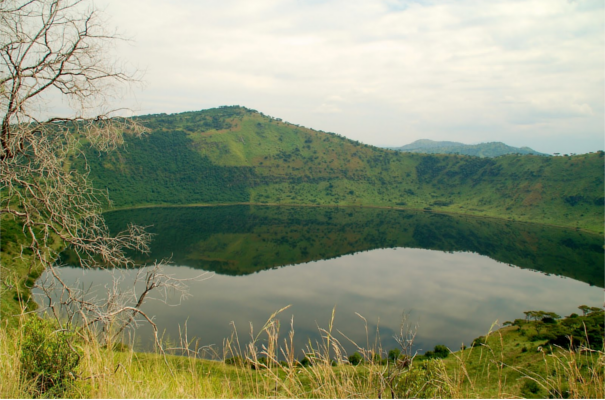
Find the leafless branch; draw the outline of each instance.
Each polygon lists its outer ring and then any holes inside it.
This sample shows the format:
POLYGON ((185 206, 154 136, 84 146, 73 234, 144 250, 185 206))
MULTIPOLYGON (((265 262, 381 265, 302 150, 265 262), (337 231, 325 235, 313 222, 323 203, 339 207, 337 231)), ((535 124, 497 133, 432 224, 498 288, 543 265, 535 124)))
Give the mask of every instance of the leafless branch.
POLYGON ((122 144, 124 134, 141 135, 145 130, 130 119, 121 118, 109 106, 111 100, 120 95, 120 88, 137 80, 137 76, 109 57, 109 45, 122 38, 107 27, 100 14, 86 0, 0 0, 0 218, 4 220, 12 219, 22 227, 21 258, 33 264, 40 264, 46 268, 46 278, 38 284, 48 303, 47 308, 62 326, 78 323, 82 327, 101 327, 105 341, 109 342, 129 327, 136 326, 137 318, 147 321, 153 328, 158 346, 157 326, 141 307, 152 291, 165 294, 169 289, 186 295, 186 282, 164 274, 160 262, 142 270, 138 278, 143 282, 144 290, 137 295, 135 286, 124 291, 117 278, 102 297, 92 295, 92 290, 71 286, 63 280, 55 264, 59 252, 68 247, 83 268, 129 268, 135 265, 125 252, 129 250, 148 252, 151 237, 142 227, 131 225, 123 232, 110 234, 102 215, 103 210, 111 204, 106 192, 95 189, 88 176, 89 170, 84 151, 86 145, 102 152, 111 150, 122 144), (47 116, 46 103, 52 101, 66 101, 72 111, 67 115, 47 116))
POLYGON ((112 270, 112 282, 101 289, 105 292, 100 294, 101 287, 83 287, 79 282, 71 283, 65 281, 57 267, 51 265, 36 286, 42 292, 45 303, 43 310, 48 310, 65 330, 75 325, 83 329, 93 328, 103 345, 113 343, 126 329, 136 327, 140 321, 137 316, 153 327, 155 344, 161 348, 157 327, 153 320, 142 308, 152 292, 161 294, 153 299, 168 304, 178 304, 183 299, 189 296, 187 283, 207 279, 212 275, 204 273, 192 278, 180 279, 165 273, 163 268, 168 262, 163 260, 152 265, 138 270, 133 282, 125 282, 124 270, 116 269, 112 270))

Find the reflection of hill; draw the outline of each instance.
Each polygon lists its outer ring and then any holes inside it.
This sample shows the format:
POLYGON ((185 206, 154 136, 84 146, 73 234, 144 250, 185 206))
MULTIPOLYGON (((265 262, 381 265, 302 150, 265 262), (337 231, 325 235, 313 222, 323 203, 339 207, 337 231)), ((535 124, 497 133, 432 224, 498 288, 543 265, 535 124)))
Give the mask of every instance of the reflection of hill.
POLYGON ((242 275, 282 266, 336 257, 355 252, 380 248, 405 247, 437 250, 474 252, 508 264, 572 278, 603 288, 603 250, 601 237, 571 230, 537 225, 418 212, 409 212, 380 209, 340 208, 231 206, 225 207, 177 208, 151 208, 106 213, 106 220, 112 230, 122 230, 130 220, 149 227, 150 231, 156 234, 149 256, 136 256, 141 262, 170 257, 176 264, 211 270, 222 274, 242 275))

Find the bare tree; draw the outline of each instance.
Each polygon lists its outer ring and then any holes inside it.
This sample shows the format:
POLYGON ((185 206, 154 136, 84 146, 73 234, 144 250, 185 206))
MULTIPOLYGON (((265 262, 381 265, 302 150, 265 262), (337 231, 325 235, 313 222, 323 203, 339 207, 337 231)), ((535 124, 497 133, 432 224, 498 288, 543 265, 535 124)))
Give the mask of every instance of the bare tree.
MULTIPOLYGON (((138 325, 138 321, 145 321, 152 327, 155 343, 159 350, 163 350, 158 336, 158 329, 152 317, 142 310, 143 304, 152 296, 157 300, 167 303, 171 294, 176 296, 177 303, 189 296, 187 283, 193 278, 179 278, 165 273, 163 267, 168 262, 163 260, 150 266, 146 266, 137 270, 133 281, 122 285, 124 278, 123 269, 116 269, 112 271, 112 283, 103 287, 83 287, 79 284, 70 285, 63 281, 54 269, 43 275, 40 282, 37 286, 43 294, 43 299, 47 303, 45 309, 49 311, 57 321, 67 327, 72 326, 78 326, 82 328, 95 327, 101 344, 105 345, 113 343, 127 328, 138 325)), ((208 272, 202 274, 192 279, 202 280, 211 276, 208 272)))
POLYGON ((110 150, 122 142, 122 132, 128 127, 137 134, 142 130, 125 119, 111 118, 112 113, 106 110, 107 100, 116 84, 132 81, 134 77, 117 69, 115 64, 108 63, 105 45, 116 38, 102 26, 95 10, 85 8, 81 0, 5 0, 0 3, 0 104, 3 114, 0 130, 0 160, 2 191, 0 211, 19 220, 29 240, 29 246, 38 261, 49 266, 56 256, 47 244, 53 234, 90 262, 92 255, 100 256, 107 265, 126 265, 128 261, 123 252, 124 248, 145 250, 149 237, 139 228, 132 226, 125 232, 110 238, 101 214, 103 201, 109 201, 104 194, 94 189, 86 174, 76 172, 71 166, 73 157, 81 156, 82 145, 90 145, 100 150, 110 150), (45 102, 50 99, 67 101, 71 109, 70 115, 43 119, 45 102))
MULTIPOLYGON (((139 315, 149 319, 139 309, 149 290, 170 287, 180 289, 181 283, 161 273, 157 265, 146 279, 146 290, 131 307, 115 293, 111 293, 105 302, 95 302, 84 299, 81 293, 62 281, 54 264, 60 250, 67 245, 76 253, 84 267, 127 267, 133 264, 126 254, 126 249, 147 252, 150 235, 141 227, 130 225, 126 231, 111 236, 102 216, 103 207, 110 203, 106 193, 96 190, 88 178, 84 146, 91 146, 99 151, 108 151, 123 143, 123 134, 141 135, 143 129, 131 120, 116 117, 116 111, 108 107, 113 96, 119 95, 119 87, 136 80, 134 74, 128 73, 109 57, 108 46, 120 37, 108 30, 97 11, 82 0, 0 0, 0 106, 2 110, 0 132, 0 219, 15 219, 22 227, 26 242, 21 251, 28 249, 30 265, 42 264, 67 296, 62 302, 76 308, 87 323, 108 323, 117 315, 127 315, 118 328, 120 332, 139 315), (48 116, 48 101, 65 103, 69 110, 65 115, 48 116), (78 157, 83 160, 84 170, 73 167, 78 157)), ((8 260, 2 260, 5 268, 8 260)))

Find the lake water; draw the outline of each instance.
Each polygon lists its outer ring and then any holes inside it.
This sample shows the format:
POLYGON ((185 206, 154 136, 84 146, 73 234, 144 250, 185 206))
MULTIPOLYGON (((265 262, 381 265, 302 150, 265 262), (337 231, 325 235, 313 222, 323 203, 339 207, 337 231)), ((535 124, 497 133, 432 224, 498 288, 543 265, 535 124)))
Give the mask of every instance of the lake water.
MULTIPOLYGON (((421 351, 429 350, 439 343, 455 349, 488 332, 493 324, 524 317, 523 310, 544 310, 566 315, 577 311, 579 305, 601 306, 603 301, 603 237, 573 230, 503 221, 428 213, 377 209, 341 208, 230 206, 189 208, 151 208, 108 213, 105 218, 112 231, 117 232, 131 222, 146 226, 155 234, 150 255, 132 254, 138 262, 147 263, 171 257, 172 265, 166 267, 166 272, 180 278, 192 278, 205 271, 210 271, 210 279, 189 282, 190 297, 175 306, 151 300, 144 307, 167 337, 176 338, 186 322, 189 339, 196 336, 202 345, 215 345, 220 352, 223 342, 236 328, 241 342, 247 342, 251 324, 256 332, 273 312, 286 306, 291 307, 279 314, 284 338, 293 317, 295 333, 295 344, 300 356, 306 343, 320 339, 318 328, 327 328, 335 308, 334 331, 350 353, 354 348, 336 329, 360 345, 373 344, 378 339, 386 350, 397 346, 392 336, 399 330, 402 314, 406 312, 410 321, 418 326, 415 348, 421 351), (367 320, 369 335, 360 314, 367 320)), ((60 270, 64 279, 88 286, 92 284, 99 293, 112 282, 112 274, 119 275, 125 288, 134 278, 136 271, 95 271, 66 266, 60 270)), ((140 348, 150 348, 150 330, 144 327, 136 331, 140 348)), ((63 260, 67 265, 71 262, 67 254, 63 260)), ((174 296, 170 304, 178 303, 174 296)))

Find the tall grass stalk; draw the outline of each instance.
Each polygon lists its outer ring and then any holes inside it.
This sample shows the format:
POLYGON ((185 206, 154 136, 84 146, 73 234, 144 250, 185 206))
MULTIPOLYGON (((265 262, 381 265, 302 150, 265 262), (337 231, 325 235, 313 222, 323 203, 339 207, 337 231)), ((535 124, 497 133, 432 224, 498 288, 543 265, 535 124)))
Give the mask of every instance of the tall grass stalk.
MULTIPOLYGON (((320 328, 321 337, 319 341, 307 344, 303 350, 294 348, 294 321, 290 320, 287 335, 280 337, 280 323, 277 312, 256 332, 251 328, 250 341, 243 341, 235 330, 224 342, 221 354, 199 346, 197 341, 188 339, 186 325, 181 331, 181 336, 174 346, 165 346, 170 354, 136 353, 131 346, 119 345, 101 346, 94 335, 83 335, 77 344, 82 356, 75 378, 61 393, 61 397, 86 398, 354 398, 465 398, 491 397, 510 398, 522 396, 521 389, 525 381, 532 380, 540 387, 544 396, 579 398, 604 398, 604 351, 555 348, 552 352, 542 352, 543 374, 505 364, 505 342, 501 333, 488 335, 484 344, 454 353, 444 360, 417 361, 412 357, 385 361, 379 341, 356 347, 365 360, 357 366, 350 365, 340 335, 333 326, 334 316, 326 328, 320 328), (203 355, 217 357, 215 361, 199 358, 203 355), (300 363, 304 354, 309 362, 300 363)), ((35 392, 35 381, 27 379, 21 368, 20 358, 22 338, 27 334, 20 323, 16 328, 4 323, 0 329, 0 397, 7 398, 31 397, 35 392)))

